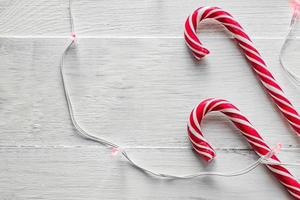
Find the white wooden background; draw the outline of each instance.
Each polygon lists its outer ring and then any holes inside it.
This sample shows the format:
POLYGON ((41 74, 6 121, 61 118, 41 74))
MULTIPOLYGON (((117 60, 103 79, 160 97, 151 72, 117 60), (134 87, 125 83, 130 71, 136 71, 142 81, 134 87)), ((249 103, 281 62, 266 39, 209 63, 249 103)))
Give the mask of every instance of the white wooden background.
MULTIPOLYGON (((240 169, 255 161, 257 157, 230 122, 218 113, 212 114, 205 119, 203 127, 206 136, 217 150, 217 159, 208 164, 199 159, 191 149, 186 132, 186 120, 192 108, 204 98, 217 97, 228 99, 238 106, 250 119, 271 147, 280 142, 285 147, 279 156, 284 162, 300 162, 300 142, 263 90, 242 54, 220 25, 211 22, 201 24, 201 38, 212 52, 201 63, 193 60, 182 39, 183 24, 187 16, 199 6, 212 5, 226 9, 238 19, 252 38, 274 74, 295 106, 300 111, 300 94, 284 75, 278 61, 279 49, 287 29, 291 14, 287 0, 250 1, 246 0, 208 0, 202 1, 184 0, 135 0, 129 1, 73 0, 73 8, 78 39, 77 48, 71 51, 66 61, 67 76, 77 118, 84 128, 124 146, 136 161, 156 171, 181 175, 204 171, 232 171, 240 169)), ((291 199, 288 193, 263 166, 244 176, 232 178, 206 177, 193 180, 166 180, 152 177, 133 168, 120 156, 113 157, 107 148, 79 137, 72 128, 62 90, 59 74, 59 58, 68 41, 70 27, 67 0, 0 0, 0 148, 0 200, 47 199, 141 199, 145 200, 162 199, 291 199)), ((300 46, 300 40, 293 39, 293 53, 288 60, 291 65, 299 64, 300 58, 296 56, 300 46)), ((296 167, 289 168, 300 180, 300 170, 296 167)))

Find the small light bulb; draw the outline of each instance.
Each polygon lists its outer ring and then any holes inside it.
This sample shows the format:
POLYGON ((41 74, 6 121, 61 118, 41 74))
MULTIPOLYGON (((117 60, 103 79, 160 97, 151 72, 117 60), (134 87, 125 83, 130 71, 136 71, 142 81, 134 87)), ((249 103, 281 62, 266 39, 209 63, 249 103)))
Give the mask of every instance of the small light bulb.
POLYGON ((119 153, 120 149, 115 147, 113 147, 111 151, 111 153, 114 157, 115 156, 119 153))
POLYGON ((300 0, 291 0, 290 4, 292 8, 293 9, 295 14, 300 14, 300 0))
POLYGON ((76 38, 76 33, 75 32, 71 32, 71 36, 74 41, 76 38))
POLYGON ((283 144, 279 143, 277 145, 273 150, 274 154, 278 154, 280 151, 282 147, 282 145, 283 144))

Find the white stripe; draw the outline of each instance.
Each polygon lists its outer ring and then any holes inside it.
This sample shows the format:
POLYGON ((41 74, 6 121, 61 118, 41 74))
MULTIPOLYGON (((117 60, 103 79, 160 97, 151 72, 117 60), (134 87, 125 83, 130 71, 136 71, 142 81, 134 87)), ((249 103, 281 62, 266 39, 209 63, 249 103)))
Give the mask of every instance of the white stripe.
POLYGON ((292 179, 296 181, 296 179, 291 175, 287 173, 280 170, 276 169, 269 165, 266 166, 273 172, 278 174, 292 179))
POLYGON ((286 119, 291 125, 296 127, 299 128, 300 128, 300 125, 296 124, 288 119, 287 117, 286 119))
MULTIPOLYGON (((279 89, 265 82, 261 79, 260 80, 265 87, 274 92, 284 97, 285 95, 282 90, 279 89)), ((269 69, 265 68, 267 67, 261 64, 261 63, 257 61, 245 54, 248 59, 253 62, 259 65, 267 70, 269 69)), ((272 81, 276 83, 275 80, 272 79, 272 81)), ((256 70, 255 70, 256 72, 258 71, 256 70)))
MULTIPOLYGON (((235 118, 228 116, 229 119, 233 121, 238 123, 243 124, 251 128, 256 129, 252 126, 253 125, 248 122, 247 121, 236 118, 235 118)), ((270 150, 270 149, 249 139, 250 138, 246 138, 248 142, 254 144, 254 145, 262 148, 266 150, 270 150)), ((245 134, 246 133, 240 130, 242 133, 246 135, 249 136, 248 134, 245 134)), ((260 140, 259 138, 255 138, 253 135, 252 139, 253 138, 260 140)), ((265 143, 264 141, 261 142, 265 143)))
MULTIPOLYGON (((299 116, 284 109, 278 105, 277 105, 280 110, 284 113, 293 117, 299 120, 300 120, 300 117, 299 116)), ((279 99, 275 96, 271 94, 270 94, 273 98, 281 102, 282 104, 284 101, 280 99, 279 99)), ((287 104, 289 108, 292 108, 290 109, 295 110, 292 106, 285 102, 285 104, 284 102, 285 106, 287 104)), ((298 124, 296 124, 294 125, 300 128, 300 125, 298 124)), ((290 120, 286 118, 289 122, 290 120)), ((294 123, 293 121, 292 123, 294 123)))
POLYGON ((191 28, 193 32, 197 32, 196 31, 193 25, 192 20, 192 16, 191 14, 188 18, 190 28, 191 28))
POLYGON ((266 65, 251 57, 246 54, 245 55, 247 58, 248 59, 253 62, 265 69, 269 72, 269 71, 266 65))
MULTIPOLYGON (((266 145, 264 141, 261 139, 247 133, 240 130, 243 134, 249 137, 249 138, 246 138, 248 142, 256 146, 264 149, 268 151, 269 151, 271 150, 267 147, 257 143, 249 139, 250 138, 252 138, 257 140, 261 142, 266 145)), ((254 129, 254 127, 248 122, 247 121, 236 118, 235 118, 228 116, 226 116, 230 119, 235 122, 243 124, 248 126, 254 129)), ((225 111, 225 112, 227 111, 232 113, 241 114, 239 115, 243 116, 241 113, 234 109, 223 109, 219 111, 225 111)))
POLYGON ((252 124, 244 120, 238 118, 232 117, 227 115, 227 116, 231 121, 242 124, 254 129, 254 128, 252 124))
MULTIPOLYGON (((277 97, 270 93, 269 93, 271 97, 275 99, 283 104, 293 110, 295 110, 293 106, 285 101, 277 97)), ((300 117, 297 115, 293 114, 295 118, 300 119, 300 117)), ((292 116, 292 113, 291 114, 292 116)))
POLYGON ((192 117, 193 115, 193 121, 196 126, 197 127, 200 132, 201 130, 201 128, 199 122, 197 118, 197 114, 196 111, 200 104, 199 104, 194 108, 193 112, 192 117))
POLYGON ((208 146, 201 145, 197 143, 190 137, 189 136, 190 141, 196 146, 200 148, 206 149, 210 151, 215 152, 213 149, 208 146))
MULTIPOLYGON (((186 40, 185 43, 192 51, 193 51, 198 54, 205 56, 206 54, 201 51, 197 51, 199 50, 193 48, 186 40)), ((198 46, 202 47, 201 46, 201 44, 200 46, 198 42, 198 46)), ((193 41, 193 43, 195 42, 197 41, 193 41)))
POLYGON ((284 91, 282 91, 277 88, 276 88, 273 86, 267 83, 262 80, 261 79, 262 84, 268 89, 272 91, 277 94, 282 95, 280 96, 285 96, 283 92, 284 91))
POLYGON ((194 52, 201 55, 205 56, 206 54, 195 49, 189 45, 187 41, 185 42, 188 47, 194 52))
POLYGON ((201 47, 199 48, 204 48, 203 45, 202 46, 199 42, 195 41, 192 37, 191 39, 190 35, 186 32, 186 28, 184 31, 185 36, 188 38, 189 42, 190 41, 197 46, 201 47))
POLYGON ((218 8, 211 10, 206 16, 206 18, 211 18, 209 16, 219 11, 224 11, 222 9, 218 8))
POLYGON ((212 155, 205 152, 200 151, 194 148, 194 150, 200 154, 204 155, 209 158, 210 158, 210 160, 213 158, 212 155))
POLYGON ((219 15, 213 18, 216 19, 225 18, 234 20, 235 22, 235 19, 231 16, 224 14, 223 15, 219 15))
POLYGON ((240 43, 239 42, 239 46, 245 50, 255 55, 261 59, 262 59, 260 54, 246 47, 240 43))
POLYGON ((193 52, 192 51, 193 56, 197 59, 195 60, 201 60, 201 57, 199 57, 193 52))
MULTIPOLYGON (((230 31, 230 32, 234 37, 243 42, 251 46, 253 46, 253 43, 249 40, 248 39, 241 36, 230 31)), ((225 18, 232 19, 233 21, 237 21, 234 18, 228 15, 221 15, 214 18, 214 19, 225 18)), ((236 27, 233 25, 230 26, 240 29, 244 34, 245 31, 244 30, 239 28, 240 27, 236 27)), ((227 25, 229 24, 227 23, 222 23, 227 25)))
POLYGON ((236 29, 241 30, 239 31, 244 32, 244 30, 240 27, 233 24, 227 23, 222 22, 223 25, 225 26, 229 26, 236 29))
POLYGON ((214 106, 209 110, 206 112, 207 107, 214 101, 217 99, 212 98, 214 99, 212 99, 207 102, 206 103, 204 107, 202 117, 204 117, 204 115, 210 111, 211 109, 212 111, 212 108, 216 107, 214 106))
MULTIPOLYGON (((279 106, 277 107, 284 113, 291 116, 295 117, 299 119, 298 116, 284 109, 279 106)), ((294 122, 290 121, 287 117, 286 119, 291 123, 293 123, 296 127, 300 128, 300 125, 298 124, 294 124, 294 122)))
POLYGON ((290 185, 283 182, 281 182, 283 185, 299 192, 300 192, 300 188, 295 187, 290 185))
MULTIPOLYGON (((223 100, 219 102, 212 106, 207 112, 209 112, 215 108, 216 107, 224 103, 230 103, 228 102, 223 100)), ((216 100, 218 99, 213 99, 216 100)))
POLYGON ((288 191, 288 192, 298 199, 300 199, 300 196, 294 193, 289 190, 288 191))
MULTIPOLYGON (((277 94, 281 95, 281 96, 285 97, 285 95, 282 90, 279 89, 267 83, 261 79, 260 80, 265 87, 270 90, 276 93, 277 94)), ((245 54, 246 56, 250 61, 255 63, 266 69, 268 72, 268 68, 267 70, 266 66, 254 59, 245 54)), ((262 74, 262 73, 257 70, 253 67, 253 68, 257 73, 262 74)), ((274 79, 273 79, 267 78, 272 81, 278 85, 274 79)))
POLYGON ((238 114, 243 116, 243 115, 239 110, 232 108, 227 108, 219 110, 220 112, 227 113, 233 113, 238 114))
POLYGON ((289 122, 289 123, 298 128, 300 128, 300 125, 293 122, 286 118, 289 122))
POLYGON ((200 22, 200 18, 202 18, 203 13, 208 9, 212 7, 204 7, 200 9, 197 11, 197 18, 196 16, 197 22, 197 27, 199 22, 200 22))
POLYGON ((235 34, 232 32, 230 32, 235 38, 249 45, 250 46, 254 46, 252 42, 246 38, 243 37, 237 34, 235 34))
POLYGON ((246 138, 248 142, 256 146, 264 149, 268 151, 270 151, 270 149, 266 147, 251 140, 247 138, 246 138))
MULTIPOLYGON (((192 38, 190 36, 186 31, 186 28, 184 32, 188 39, 197 46, 201 47, 199 48, 204 48, 200 43, 196 41, 192 38)), ((192 18, 191 14, 188 18, 189 24, 189 26, 196 36, 196 30, 195 30, 192 22, 192 18)), ((202 55, 206 55, 203 53, 201 53, 191 47, 189 46, 191 45, 187 45, 197 53, 202 55)))
MULTIPOLYGON (((258 74, 268 79, 268 80, 277 84, 275 80, 267 75, 259 71, 255 68, 253 66, 254 71, 258 74)), ((266 68, 265 67, 265 69, 266 69, 266 68)))
POLYGON ((191 125, 190 120, 188 120, 188 126, 190 131, 193 135, 201 140, 202 140, 208 143, 206 139, 194 129, 191 125))
MULTIPOLYGON (((248 133, 241 131, 242 133, 248 137, 255 139, 265 144, 266 145, 264 140, 263 140, 260 138, 254 136, 248 133)), ((270 150, 270 149, 269 148, 269 150, 270 150)))
MULTIPOLYGON (((267 83, 262 80, 261 81, 264 86, 277 94, 279 90, 281 92, 278 94, 284 97, 285 97, 284 92, 267 83)), ((296 118, 296 119, 300 120, 300 118, 299 116, 284 109, 277 104, 276 104, 279 109, 284 113, 296 118)), ((270 96, 278 101, 282 103, 288 107, 293 110, 295 110, 295 108, 291 105, 288 103, 269 93, 270 96)), ((298 128, 300 128, 300 125, 290 121, 290 120, 286 118, 289 122, 291 124, 292 124, 298 128)), ((267 77, 267 76, 263 74, 254 68, 253 68, 256 72, 266 77, 267 77)), ((275 80, 272 79, 268 77, 268 79, 271 80, 276 83, 275 80)))

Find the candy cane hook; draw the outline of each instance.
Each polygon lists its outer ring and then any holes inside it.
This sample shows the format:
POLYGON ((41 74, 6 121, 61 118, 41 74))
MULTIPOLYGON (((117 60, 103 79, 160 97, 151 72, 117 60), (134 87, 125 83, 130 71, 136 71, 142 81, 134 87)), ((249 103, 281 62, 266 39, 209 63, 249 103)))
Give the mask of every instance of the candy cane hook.
MULTIPOLYGON (((218 111, 226 115, 241 132, 245 138, 259 156, 265 156, 271 151, 270 147, 266 144, 262 138, 250 122, 239 110, 239 109, 226 100, 212 98, 205 100, 195 107, 191 113, 189 118, 187 127, 189 138, 194 149, 201 157, 208 161, 212 160, 216 156, 215 152, 212 147, 208 142, 203 136, 200 125, 202 120, 207 113, 214 111, 218 111)), ((300 184, 285 167, 279 165, 273 164, 266 164, 267 168, 269 168, 274 175, 280 182, 289 192, 293 196, 297 199, 300 199, 300 184)), ((279 159, 274 155, 270 159, 275 163, 280 163, 279 159)))
POLYGON ((185 30, 184 34, 186 43, 191 50, 195 58, 199 60, 210 52, 202 45, 196 34, 197 27, 200 22, 206 19, 214 19, 221 23, 233 36, 244 53, 247 59, 251 64, 253 69, 259 78, 261 82, 281 112, 295 131, 296 131, 300 137, 300 116, 294 107, 285 95, 283 91, 271 73, 263 60, 261 56, 254 46, 251 40, 239 23, 227 12, 217 7, 201 7, 194 11, 187 19, 185 25, 185 30))

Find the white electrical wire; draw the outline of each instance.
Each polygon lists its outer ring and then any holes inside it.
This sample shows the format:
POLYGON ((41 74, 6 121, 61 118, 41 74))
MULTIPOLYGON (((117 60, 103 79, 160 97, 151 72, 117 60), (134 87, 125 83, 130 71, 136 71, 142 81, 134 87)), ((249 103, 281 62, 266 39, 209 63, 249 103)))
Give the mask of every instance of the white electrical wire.
POLYGON ((288 46, 289 40, 292 35, 294 29, 295 29, 300 13, 300 11, 296 10, 298 9, 296 7, 293 12, 293 13, 288 30, 288 32, 284 39, 283 43, 280 50, 279 59, 280 63, 282 67, 293 84, 298 88, 300 85, 300 79, 299 75, 292 71, 285 63, 283 57, 283 55, 286 50, 288 46))
POLYGON ((167 174, 155 172, 151 170, 147 169, 136 163, 131 159, 125 150, 118 145, 105 139, 96 136, 84 130, 78 123, 74 115, 74 111, 72 102, 69 93, 64 73, 64 61, 67 54, 75 42, 76 38, 74 23, 74 18, 72 12, 72 7, 71 0, 69 0, 69 9, 71 32, 72 40, 62 53, 60 65, 60 72, 64 94, 68 108, 69 114, 72 124, 76 130, 79 135, 84 138, 97 142, 101 144, 115 149, 120 152, 129 163, 136 168, 142 171, 155 176, 160 177, 174 179, 190 179, 202 176, 215 176, 230 177, 239 176, 247 173, 253 170, 261 164, 265 164, 288 165, 293 165, 300 166, 300 163, 279 163, 270 161, 269 159, 278 152, 278 147, 272 149, 269 153, 264 156, 262 156, 257 160, 248 166, 243 169, 236 171, 226 173, 222 172, 201 172, 194 174, 187 175, 181 176, 167 174))

